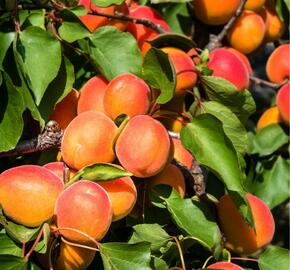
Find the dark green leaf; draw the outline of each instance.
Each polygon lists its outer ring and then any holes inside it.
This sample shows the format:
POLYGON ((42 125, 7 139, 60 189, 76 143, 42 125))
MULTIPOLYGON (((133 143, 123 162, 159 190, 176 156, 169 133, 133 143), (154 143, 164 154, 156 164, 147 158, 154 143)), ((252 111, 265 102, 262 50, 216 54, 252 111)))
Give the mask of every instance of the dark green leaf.
POLYGON ((108 243, 100 244, 99 248, 105 270, 150 270, 150 244, 145 242, 133 244, 121 243, 108 243))
POLYGON ((15 35, 15 32, 0 32, 0 66, 0 70, 3 70, 2 63, 6 55, 6 53, 11 44, 14 39, 15 35))
POLYGON ((176 76, 174 67, 170 60, 168 59, 168 55, 160 50, 159 49, 151 48, 147 53, 144 60, 143 69, 144 74, 143 76, 146 82, 152 87, 160 90, 161 92, 157 99, 157 103, 163 104, 171 100, 174 94, 176 83, 176 76))
POLYGON ((91 42, 90 49, 90 54, 103 74, 107 80, 111 80, 118 75, 124 73, 132 73, 138 76, 141 74, 142 64, 142 57, 136 41, 132 35, 128 33, 117 30, 115 27, 109 26, 105 26, 97 29, 90 38, 91 42))
POLYGON ((201 80, 204 87, 210 100, 218 102, 226 106, 234 112, 238 117, 242 123, 245 123, 249 116, 255 112, 256 108, 254 100, 250 92, 247 90, 240 91, 236 89, 236 87, 228 81, 218 77, 210 76, 201 76, 201 80))
POLYGON ((153 270, 168 270, 169 268, 165 261, 157 257, 153 256, 151 257, 151 261, 150 265, 153 270))
POLYGON ((27 270, 27 262, 22 258, 16 256, 10 255, 0 255, 0 266, 1 270, 27 270))
POLYGON ((270 155, 289 142, 289 138, 285 133, 279 124, 271 124, 260 130, 253 139, 249 141, 250 143, 248 151, 249 154, 257 154, 262 157, 270 155))
POLYGON ((61 63, 61 49, 60 42, 54 37, 44 30, 38 27, 32 26, 19 33, 19 37, 16 46, 16 56, 19 63, 22 68, 25 77, 35 97, 38 106, 50 82, 57 76, 61 63))
POLYGON ((0 237, 0 255, 7 254, 20 257, 22 252, 22 249, 20 245, 16 243, 9 237, 4 233, 2 234, 1 232, 0 237))
POLYGON ((125 0, 92 0, 92 3, 96 6, 103 7, 107 7, 113 5, 118 5, 122 4, 125 0))
POLYGON ((282 270, 283 269, 284 270, 289 269, 290 263, 290 255, 289 250, 277 246, 273 246, 268 248, 267 248, 264 253, 260 255, 258 265, 259 263, 259 266, 260 270, 270 270, 277 269, 277 267, 282 270))

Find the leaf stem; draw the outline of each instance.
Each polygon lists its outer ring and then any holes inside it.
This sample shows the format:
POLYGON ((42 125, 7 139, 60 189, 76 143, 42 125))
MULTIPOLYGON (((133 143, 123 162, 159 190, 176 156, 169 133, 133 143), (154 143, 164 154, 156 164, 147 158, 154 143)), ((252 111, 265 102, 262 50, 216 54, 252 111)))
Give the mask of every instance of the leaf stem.
POLYGON ((31 248, 28 252, 25 257, 25 258, 26 263, 29 259, 29 258, 34 250, 36 246, 40 240, 43 234, 43 227, 38 234, 37 237, 34 242, 31 248))
POLYGON ((178 239, 176 236, 172 236, 172 237, 174 240, 177 246, 179 252, 180 262, 181 260, 181 265, 183 270, 186 270, 185 262, 184 260, 182 248, 178 239))

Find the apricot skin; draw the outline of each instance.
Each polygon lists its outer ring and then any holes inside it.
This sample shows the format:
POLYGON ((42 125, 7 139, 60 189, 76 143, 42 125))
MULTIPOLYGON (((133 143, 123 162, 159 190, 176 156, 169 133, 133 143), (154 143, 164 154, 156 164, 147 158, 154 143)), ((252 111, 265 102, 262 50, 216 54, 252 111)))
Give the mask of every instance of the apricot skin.
POLYGON ((267 61, 266 66, 266 72, 269 79, 271 81, 275 83, 282 83, 284 80, 289 79, 290 73, 289 54, 290 48, 290 44, 283 44, 278 47, 272 52, 267 61))
POLYGON ((241 215, 229 196, 230 195, 226 195, 221 198, 218 205, 218 215, 221 229, 225 236, 227 242, 226 247, 239 254, 250 254, 256 251, 262 247, 270 243, 273 237, 275 229, 275 223, 271 212, 267 205, 259 198, 251 194, 246 194, 246 198, 248 199, 251 209, 255 226, 256 234, 254 229, 249 226, 241 215))
POLYGON ((102 239, 110 227, 112 218, 112 207, 111 202, 107 193, 101 186, 94 182, 85 180, 81 180, 69 186, 65 191, 64 190, 57 200, 55 207, 55 214, 57 226, 63 236, 70 241, 86 244, 92 244, 90 239, 76 232, 63 229, 61 228, 71 228, 79 230, 89 235, 98 241, 102 239))
POLYGON ((150 104, 150 90, 149 86, 145 82, 145 81, 133 74, 127 73, 118 76, 111 80, 107 87, 105 92, 103 101, 106 114, 114 120, 117 117, 122 114, 126 114, 130 117, 141 114, 145 114, 148 112, 150 104))
POLYGON ((183 165, 190 169, 192 168, 193 157, 188 150, 184 147, 179 139, 173 138, 172 139, 174 147, 174 159, 175 159, 183 165))
POLYGON ((245 5, 244 8, 246 10, 259 11, 263 6, 265 2, 265 0, 247 0, 245 5))
POLYGON ((117 131, 117 127, 111 119, 103 113, 94 111, 88 111, 80 114, 71 122, 65 131, 62 139, 61 150, 63 159, 68 166, 78 170, 88 165, 99 162, 111 162, 116 158, 113 149, 113 144, 117 131))
POLYGON ((275 106, 270 108, 265 111, 264 112, 259 119, 257 123, 257 130, 260 130, 265 127, 271 124, 277 124, 282 122, 282 119, 277 106, 275 106))
POLYGON ((135 176, 140 177, 147 177, 152 176, 160 172, 166 165, 171 157, 172 150, 171 141, 167 131, 160 122, 147 115, 139 115, 130 119, 120 134, 116 142, 115 149, 119 161, 124 168, 129 171, 135 176))
POLYGON ((35 227, 40 225, 52 217, 55 203, 59 195, 63 190, 64 186, 62 180, 50 171, 48 169, 35 165, 24 165, 5 170, 0 176, 0 203, 2 206, 5 214, 13 221, 28 227, 35 227))
POLYGON ((281 87, 278 91, 276 99, 278 109, 282 118, 286 124, 290 125, 290 112, 289 114, 290 106, 290 93, 289 95, 290 89, 290 84, 288 81, 288 83, 281 87))
MULTIPOLYGON (((63 181, 64 177, 64 163, 59 161, 55 161, 57 162, 51 162, 44 165, 42 166, 45 168, 49 170, 55 174, 63 181)), ((76 172, 75 170, 69 169, 69 177, 72 177, 76 172)))
POLYGON ((214 269, 231 270, 244 270, 243 268, 237 265, 230 262, 219 262, 212 264, 206 267, 210 269, 214 269))
POLYGON ((252 74, 252 70, 251 65, 246 55, 245 55, 239 51, 233 48, 229 47, 228 49, 227 47, 227 50, 236 55, 242 62, 245 66, 245 67, 248 72, 249 76, 252 74))

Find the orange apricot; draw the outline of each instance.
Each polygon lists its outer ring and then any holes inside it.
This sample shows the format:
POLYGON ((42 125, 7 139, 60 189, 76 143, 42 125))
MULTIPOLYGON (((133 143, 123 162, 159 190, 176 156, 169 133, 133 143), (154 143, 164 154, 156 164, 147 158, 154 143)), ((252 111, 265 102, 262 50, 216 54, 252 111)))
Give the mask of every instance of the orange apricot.
POLYGON ((276 98, 277 106, 280 114, 285 123, 290 124, 290 112, 289 114, 290 106, 290 93, 289 95, 290 89, 290 84, 288 81, 288 83, 282 86, 278 91, 276 98))
POLYGON ((88 111, 80 114, 71 122, 64 132, 61 145, 61 151, 64 162, 70 167, 78 170, 88 165, 99 162, 111 162, 116 158, 113 149, 113 145, 117 132, 117 127, 111 119, 103 113, 94 111, 88 111))
POLYGON ((116 142, 115 149, 116 155, 119 161, 124 168, 129 171, 135 176, 140 177, 147 177, 152 176, 160 172, 168 163, 172 156, 172 151, 171 140, 164 126, 158 121, 147 115, 137 115, 139 116, 132 117, 121 132, 116 142))
POLYGON ((266 66, 266 72, 269 79, 271 81, 275 83, 282 83, 284 80, 289 79, 290 75, 290 70, 289 66, 290 66, 289 58, 290 48, 290 44, 283 44, 278 47, 272 52, 267 61, 266 66))
POLYGON ((248 54, 252 52, 258 48, 262 43, 265 35, 266 27, 264 22, 261 16, 254 12, 250 11, 244 11, 237 19, 229 31, 227 35, 227 39, 232 47, 238 50, 243 53, 248 54))
POLYGON ((232 201, 229 195, 224 195, 220 200, 217 207, 219 220, 222 232, 224 233, 226 240, 226 247, 235 252, 241 254, 249 254, 257 251, 257 250, 270 243, 273 237, 275 229, 275 223, 271 212, 267 205, 259 198, 253 195, 248 193, 246 197, 249 203, 252 213, 255 229, 251 228, 242 216, 235 205, 232 201))
POLYGON ((269 108, 265 111, 263 113, 260 117, 257 123, 257 130, 259 130, 271 124, 277 124, 282 122, 282 119, 279 111, 277 106, 276 106, 269 108))
POLYGON ((193 157, 189 151, 182 145, 181 140, 176 138, 172 138, 173 143, 174 147, 174 159, 181 163, 183 165, 190 169, 192 168, 193 157))
POLYGON ((80 91, 80 94, 77 107, 77 113, 79 114, 85 111, 93 110, 101 112, 104 112, 103 99, 108 83, 108 82, 103 76, 99 75, 91 78, 83 85, 80 91))
POLYGON ((213 269, 228 270, 244 270, 244 268, 240 267, 240 266, 230 262, 217 262, 215 263, 210 265, 205 268, 213 269))
MULTIPOLYGON (((59 161, 55 161, 57 162, 51 162, 43 165, 43 167, 49 170, 55 174, 63 181, 64 177, 64 163, 59 161)), ((75 170, 71 169, 69 169, 69 177, 72 177, 76 172, 75 170)))
POLYGON ((116 118, 121 114, 125 114, 131 117, 136 115, 145 114, 148 112, 150 104, 150 95, 151 95, 149 86, 145 82, 145 81, 133 74, 128 73, 124 73, 112 79, 108 85, 104 95, 103 103, 106 114, 114 120, 116 118))
POLYGON ((238 90, 243 90, 248 87, 249 83, 249 76, 247 71, 244 65, 238 57, 234 54, 224 48, 220 48, 213 50, 210 54, 209 58, 208 67, 213 70, 213 76, 220 77, 227 80, 236 86, 238 90))
POLYGON ((62 100, 56 105, 52 113, 49 118, 50 120, 54 120, 59 124, 60 128, 65 129, 72 120, 76 117, 77 113, 77 106, 79 94, 77 90, 73 89, 72 90, 63 100, 62 100))
POLYGON ((247 0, 244 7, 245 10, 259 11, 263 6, 266 0, 247 0))
POLYGON ((195 16, 201 21, 206 24, 211 25, 220 25, 224 24, 229 21, 229 20, 235 13, 240 4, 240 0, 230 0, 226 1, 218 0, 194 0, 193 3, 195 16))
POLYGON ((58 197, 63 190, 64 186, 62 180, 48 169, 35 165, 23 165, 9 169, 0 174, 0 204, 2 205, 5 215, 13 221, 28 227, 35 227, 40 225, 52 217, 55 203, 58 197))
POLYGON ((63 191, 56 201, 55 208, 55 214, 57 227, 63 237, 72 242, 87 244, 92 244, 91 240, 87 237, 73 230, 76 230, 80 231, 99 241, 105 236, 111 224, 112 218, 112 204, 106 191, 101 186, 94 182, 85 180, 81 180, 76 182, 63 191), (64 228, 71 228, 72 230, 66 229, 64 228))
POLYGON ((249 76, 253 73, 252 70, 251 65, 249 61, 247 56, 239 51, 233 48, 229 47, 227 48, 226 49, 236 55, 242 62, 245 66, 245 67, 248 72, 249 76))
POLYGON ((193 61, 190 57, 190 56, 180 49, 172 47, 165 47, 161 49, 162 51, 168 54, 168 56, 172 63, 175 69, 176 75, 176 87, 175 94, 182 92, 185 90, 190 89, 196 84, 197 79, 197 75, 195 71, 195 67, 193 61))
POLYGON ((180 132, 181 128, 185 125, 185 121, 182 116, 174 112, 165 110, 158 110, 160 111, 156 111, 154 115, 156 117, 158 117, 158 121, 162 123, 167 130, 175 132, 180 132))

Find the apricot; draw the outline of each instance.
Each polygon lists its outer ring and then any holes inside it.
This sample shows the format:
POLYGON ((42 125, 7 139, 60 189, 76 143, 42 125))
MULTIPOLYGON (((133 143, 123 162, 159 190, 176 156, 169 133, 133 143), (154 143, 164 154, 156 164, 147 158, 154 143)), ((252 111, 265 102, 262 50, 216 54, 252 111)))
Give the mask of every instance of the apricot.
POLYGON ((122 114, 126 114, 130 117, 141 114, 145 114, 148 112, 150 104, 150 90, 149 86, 145 82, 145 81, 133 74, 127 73, 116 76, 110 81, 105 92, 103 101, 104 107, 106 114, 114 120, 117 117, 122 114))
POLYGON ((243 11, 240 17, 237 18, 237 19, 229 31, 227 35, 227 39, 231 46, 236 49, 243 53, 248 54, 252 52, 258 48, 262 43, 265 35, 266 27, 264 22, 261 16, 254 12, 250 11, 243 11))
POLYGON ((207 268, 212 269, 230 270, 244 270, 244 268, 240 267, 240 266, 230 262, 217 262, 208 266, 207 267, 207 268))
POLYGON ((175 189, 180 195, 183 199, 185 195, 185 180, 183 175, 179 168, 175 165, 174 164, 170 164, 167 166, 159 173, 158 174, 148 178, 146 181, 148 189, 149 190, 151 190, 157 185, 163 184, 168 185, 175 189))
POLYGON ((279 111, 277 106, 273 106, 275 107, 272 107, 263 112, 263 113, 260 117, 257 123, 257 130, 259 130, 271 124, 277 124, 282 122, 282 119, 279 111))
POLYGON ((55 203, 59 195, 63 190, 64 186, 62 180, 48 169, 35 165, 23 165, 9 169, 0 174, 0 204, 2 205, 5 215, 13 221, 28 227, 35 227, 40 225, 52 217, 55 203))
POLYGON ((49 118, 50 120, 54 120, 59 124, 60 128, 65 129, 68 125, 77 115, 77 106, 79 94, 77 90, 73 89, 72 89, 70 93, 61 101, 56 105, 54 109, 49 118))
POLYGON ((191 60, 190 56, 180 49, 172 47, 165 47, 161 49, 162 51, 168 54, 168 56, 172 63, 175 69, 176 75, 176 87, 175 94, 179 93, 185 90, 190 89, 196 84, 197 79, 197 75, 195 71, 195 66, 192 59, 191 60))
POLYGON ((238 90, 243 90, 248 87, 249 83, 249 76, 247 71, 244 65, 241 61, 237 56, 226 49, 222 48, 219 48, 214 50, 210 53, 208 67, 213 70, 213 76, 220 77, 230 82, 236 86, 238 90))
MULTIPOLYGON (((64 163, 59 161, 55 161, 57 162, 51 162, 43 165, 43 167, 49 170, 55 174, 63 181, 64 177, 64 163)), ((71 169, 69 169, 69 177, 72 177, 76 172, 75 170, 71 169)))
POLYGON ((55 210, 56 223, 61 235, 70 241, 85 244, 92 244, 90 239, 79 233, 70 230, 62 229, 63 228, 70 228, 78 230, 90 236, 98 241, 104 237, 110 227, 112 219, 112 204, 106 191, 101 186, 94 182, 85 180, 81 180, 76 182, 63 191, 56 201, 55 210))
POLYGON ((83 85, 80 91, 80 94, 77 107, 77 113, 79 114, 85 111, 93 110, 101 112, 106 112, 104 111, 103 100, 104 94, 108 84, 108 82, 103 76, 99 75, 91 78, 83 85))
POLYGON ((219 220, 222 232, 224 233, 226 240, 226 247, 235 252, 241 254, 249 254, 257 251, 257 250, 270 243, 273 237, 275 229, 275 223, 271 212, 267 205, 259 198, 253 195, 248 193, 246 197, 249 203, 252 213, 255 229, 251 228, 242 216, 231 199, 229 195, 224 195, 220 200, 217 207, 219 220))
POLYGON ((172 151, 171 140, 164 126, 158 121, 147 115, 137 115, 139 116, 132 117, 121 132, 116 142, 115 149, 116 155, 119 161, 124 168, 129 171, 135 176, 140 177, 147 177, 152 176, 160 172, 172 158, 172 151))
POLYGON ((77 170, 94 163, 103 162, 111 162, 116 158, 113 149, 113 145, 117 132, 117 127, 111 119, 103 113, 94 111, 88 111, 80 114, 69 124, 64 133, 61 144, 61 149, 63 160, 68 166, 77 170))
POLYGON ((253 73, 252 70, 251 65, 249 61, 247 56, 239 51, 233 48, 229 47, 230 48, 225 48, 229 51, 234 54, 241 60, 245 67, 249 75, 249 76, 253 73))
POLYGON ((258 11, 264 6, 265 0, 247 0, 245 4, 244 9, 247 10, 258 11))
POLYGON ((224 24, 229 21, 229 20, 235 13, 240 4, 240 0, 230 0, 226 1, 218 0, 194 0, 193 3, 195 16, 201 21, 206 24, 211 25, 220 25, 224 24))
POLYGON ((131 177, 124 177, 109 181, 101 181, 97 183, 104 188, 108 194, 112 204, 113 214, 113 221, 119 220, 123 218, 129 214, 133 208, 136 202, 137 195, 137 191, 134 183, 131 177))
POLYGON ((181 164, 185 166, 189 169, 191 169, 193 160, 193 157, 189 151, 182 145, 181 140, 176 138, 172 138, 173 143, 174 147, 174 159, 181 163, 181 164))
POLYGON ((266 65, 266 72, 269 79, 271 81, 275 83, 282 83, 282 82, 290 77, 289 58, 290 44, 285 44, 278 46, 271 54, 268 59, 266 65))
POLYGON ((285 123, 290 124, 290 112, 289 114, 290 106, 290 93, 289 95, 290 89, 290 84, 288 81, 288 83, 284 85, 279 89, 276 97, 276 101, 279 112, 281 116, 285 123))
POLYGON ((154 117, 158 117, 158 121, 162 123, 167 130, 175 132, 180 132, 181 128, 185 125, 185 121, 182 116, 174 112, 165 110, 158 110, 154 115, 154 117))

